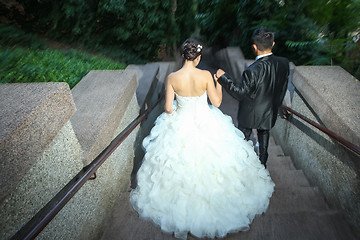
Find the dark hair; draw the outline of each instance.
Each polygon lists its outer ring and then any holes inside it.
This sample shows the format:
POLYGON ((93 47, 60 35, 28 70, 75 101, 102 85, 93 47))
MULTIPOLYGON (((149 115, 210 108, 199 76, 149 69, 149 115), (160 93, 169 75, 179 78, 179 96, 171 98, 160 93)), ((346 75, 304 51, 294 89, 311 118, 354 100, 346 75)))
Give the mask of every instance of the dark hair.
POLYGON ((194 39, 189 39, 185 40, 181 47, 181 54, 184 59, 187 60, 193 61, 194 60, 200 55, 201 55, 203 46, 202 45, 201 43, 194 39))
POLYGON ((268 50, 272 49, 273 44, 274 40, 274 33, 263 27, 260 27, 253 32, 252 39, 253 42, 257 47, 260 51, 268 50))

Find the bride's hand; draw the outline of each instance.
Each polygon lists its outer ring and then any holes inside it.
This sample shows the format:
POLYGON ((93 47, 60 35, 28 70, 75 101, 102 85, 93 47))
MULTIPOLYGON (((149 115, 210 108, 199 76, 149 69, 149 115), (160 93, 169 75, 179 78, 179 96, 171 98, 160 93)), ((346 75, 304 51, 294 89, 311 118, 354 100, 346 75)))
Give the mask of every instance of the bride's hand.
POLYGON ((221 69, 218 69, 216 73, 216 77, 218 78, 222 76, 222 75, 226 73, 221 69))

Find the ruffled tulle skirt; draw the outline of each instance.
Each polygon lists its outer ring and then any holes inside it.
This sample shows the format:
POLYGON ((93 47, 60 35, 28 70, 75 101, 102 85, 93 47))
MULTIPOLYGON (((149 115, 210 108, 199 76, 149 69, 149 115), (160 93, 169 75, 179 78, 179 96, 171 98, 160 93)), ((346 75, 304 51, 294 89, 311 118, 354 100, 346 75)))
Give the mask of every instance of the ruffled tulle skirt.
POLYGON ((230 117, 224 114, 216 108, 207 106, 207 108, 184 111, 179 109, 171 114, 162 113, 157 119, 150 135, 145 138, 143 142, 145 153, 142 165, 137 174, 137 187, 130 193, 130 201, 140 217, 150 219, 166 232, 173 233, 179 238, 186 238, 188 232, 197 237, 223 237, 228 233, 248 230, 250 224, 256 215, 265 212, 274 189, 274 185, 267 170, 261 164, 250 141, 245 141, 243 133, 234 126, 230 117))

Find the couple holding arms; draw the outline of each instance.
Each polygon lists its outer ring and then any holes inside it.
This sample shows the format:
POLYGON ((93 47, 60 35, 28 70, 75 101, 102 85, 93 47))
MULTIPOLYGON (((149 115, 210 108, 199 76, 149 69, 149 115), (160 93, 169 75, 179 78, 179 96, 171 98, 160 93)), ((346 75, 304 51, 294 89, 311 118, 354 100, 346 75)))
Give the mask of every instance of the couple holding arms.
POLYGON ((266 211, 275 186, 266 167, 268 155, 269 130, 274 126, 277 117, 278 109, 282 102, 286 91, 289 72, 289 60, 272 54, 272 48, 275 43, 273 33, 264 28, 254 30, 252 47, 256 56, 255 62, 245 69, 240 80, 236 83, 220 68, 212 78, 210 72, 196 68, 201 59, 202 45, 194 39, 187 39, 180 48, 184 62, 181 69, 169 75, 166 84, 164 113, 158 117, 149 135, 143 141, 145 155, 141 166, 137 174, 137 186, 130 194, 130 201, 140 217, 150 219, 165 232, 174 233, 176 238, 186 239, 189 233, 200 238, 206 237, 210 238, 223 237, 230 233, 248 230, 255 216, 266 211), (224 114, 218 109, 222 100, 222 88, 239 101, 238 128, 234 126, 230 117, 224 114), (259 143, 259 157, 254 150, 250 137, 252 129, 256 129, 259 143), (208 97, 212 105, 208 104, 208 97))

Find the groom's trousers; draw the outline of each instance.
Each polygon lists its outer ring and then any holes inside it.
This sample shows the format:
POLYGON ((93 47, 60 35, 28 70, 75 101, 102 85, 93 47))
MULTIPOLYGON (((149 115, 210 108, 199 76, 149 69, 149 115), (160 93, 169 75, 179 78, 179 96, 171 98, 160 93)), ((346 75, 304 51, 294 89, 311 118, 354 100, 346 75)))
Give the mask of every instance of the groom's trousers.
MULTIPOLYGON (((266 167, 266 163, 268 158, 268 153, 269 135, 269 131, 271 130, 267 130, 257 129, 257 136, 259 144, 259 158, 261 163, 266 167)), ((250 136, 252 132, 252 130, 251 128, 247 128, 240 126, 238 126, 239 130, 240 130, 244 133, 245 137, 246 140, 250 140, 250 136)))

